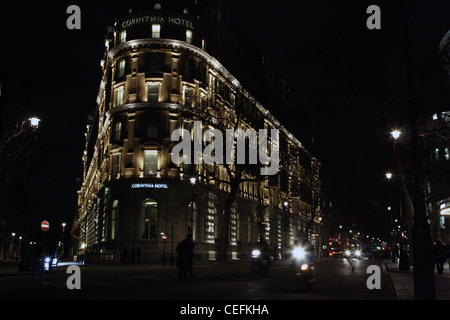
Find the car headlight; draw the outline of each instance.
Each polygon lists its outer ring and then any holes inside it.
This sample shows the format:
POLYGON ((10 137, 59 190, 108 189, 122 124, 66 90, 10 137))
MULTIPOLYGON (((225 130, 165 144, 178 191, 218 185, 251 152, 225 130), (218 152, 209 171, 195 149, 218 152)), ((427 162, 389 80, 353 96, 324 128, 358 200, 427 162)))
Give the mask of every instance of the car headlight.
POLYGON ((305 257, 305 252, 303 248, 298 247, 293 250, 293 256, 297 259, 301 259, 305 257))
POLYGON ((45 263, 49 263, 50 262, 50 258, 48 257, 45 258, 45 263))
POLYGON ((308 269, 309 267, 309 265, 307 264, 302 264, 300 269, 303 271, 308 269))
POLYGON ((350 255, 351 253, 348 249, 346 252, 346 255, 350 255))
POLYGON ((360 250, 356 250, 355 253, 357 256, 361 255, 361 251, 360 250))
POLYGON ((256 249, 255 248, 252 252, 252 256, 255 257, 259 256, 260 254, 260 250, 256 249))

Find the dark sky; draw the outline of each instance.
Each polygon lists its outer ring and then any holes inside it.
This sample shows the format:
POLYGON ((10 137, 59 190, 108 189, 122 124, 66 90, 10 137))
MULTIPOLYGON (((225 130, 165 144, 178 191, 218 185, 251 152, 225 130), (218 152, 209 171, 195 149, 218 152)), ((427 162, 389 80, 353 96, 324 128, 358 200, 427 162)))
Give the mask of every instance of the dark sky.
MULTIPOLYGON (((405 89, 403 49, 399 6, 391 4, 398 1, 361 1, 333 0, 297 1, 225 0, 232 10, 232 25, 247 32, 255 41, 267 57, 271 59, 286 79, 297 98, 299 106, 310 119, 315 143, 312 151, 322 161, 327 190, 343 216, 358 217, 357 221, 367 230, 380 218, 371 216, 370 200, 385 201, 387 194, 383 173, 392 161, 392 141, 389 136, 393 118, 383 113, 383 105, 403 95, 405 89), (371 3, 381 7, 381 30, 367 30, 366 25, 366 9, 371 3)), ((104 51, 104 38, 107 26, 112 25, 117 14, 125 2, 113 1, 43 1, 2 1, 0 13, 0 34, 2 41, 1 68, 8 71, 10 94, 17 98, 23 97, 29 82, 37 89, 31 99, 31 111, 21 104, 12 104, 10 114, 35 112, 42 120, 39 132, 44 145, 38 158, 35 176, 34 208, 35 220, 70 221, 76 209, 76 178, 80 177, 86 119, 94 107, 101 76, 100 61, 104 51), (82 17, 82 30, 68 30, 66 26, 66 8, 72 4, 80 5, 82 17)), ((430 79, 442 76, 442 62, 438 54, 438 46, 450 21, 449 2, 437 1, 408 1, 410 24, 411 48, 418 86, 430 79)))

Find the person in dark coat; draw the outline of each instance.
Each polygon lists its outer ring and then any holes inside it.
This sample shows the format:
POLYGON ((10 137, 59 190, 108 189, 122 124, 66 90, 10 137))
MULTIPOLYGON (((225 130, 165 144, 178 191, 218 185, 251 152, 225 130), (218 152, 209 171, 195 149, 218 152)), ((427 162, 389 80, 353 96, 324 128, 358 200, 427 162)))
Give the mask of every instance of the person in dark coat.
POLYGON ((186 239, 179 243, 176 248, 178 255, 176 263, 176 267, 179 268, 178 278, 182 279, 186 279, 188 271, 190 273, 190 277, 193 278, 193 265, 194 249, 194 245, 192 237, 192 234, 188 234, 186 239))
POLYGON ((440 240, 437 240, 435 245, 434 247, 434 251, 435 263, 437 268, 438 274, 443 274, 443 270, 444 264, 446 260, 446 250, 444 246, 440 240))

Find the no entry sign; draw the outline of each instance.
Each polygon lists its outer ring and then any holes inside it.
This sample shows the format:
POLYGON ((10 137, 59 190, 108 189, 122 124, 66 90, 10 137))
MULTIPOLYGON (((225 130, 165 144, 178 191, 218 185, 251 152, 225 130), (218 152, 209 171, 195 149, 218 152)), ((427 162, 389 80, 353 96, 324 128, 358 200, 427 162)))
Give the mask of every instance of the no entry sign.
POLYGON ((45 221, 45 220, 41 222, 41 228, 44 232, 49 230, 49 225, 48 221, 45 221))

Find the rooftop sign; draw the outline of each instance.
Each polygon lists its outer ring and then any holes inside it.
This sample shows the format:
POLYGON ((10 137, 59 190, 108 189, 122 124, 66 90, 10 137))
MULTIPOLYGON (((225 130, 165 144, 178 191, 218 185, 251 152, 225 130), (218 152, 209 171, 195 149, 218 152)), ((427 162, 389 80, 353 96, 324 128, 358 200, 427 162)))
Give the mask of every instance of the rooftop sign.
POLYGON ((148 16, 144 16, 133 18, 128 19, 121 22, 120 26, 123 28, 127 28, 134 25, 138 24, 149 23, 169 23, 177 25, 181 25, 191 29, 194 29, 194 25, 192 21, 186 20, 181 18, 168 16, 162 16, 146 15, 148 16))

